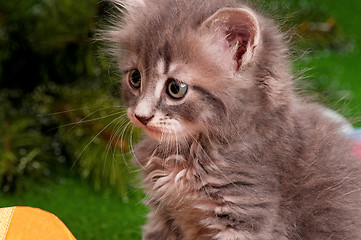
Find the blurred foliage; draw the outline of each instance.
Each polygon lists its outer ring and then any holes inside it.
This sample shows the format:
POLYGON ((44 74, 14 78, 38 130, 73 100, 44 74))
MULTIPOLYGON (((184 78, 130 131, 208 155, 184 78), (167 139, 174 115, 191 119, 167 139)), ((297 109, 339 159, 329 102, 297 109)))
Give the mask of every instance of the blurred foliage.
POLYGON ((309 96, 313 96, 314 100, 318 101, 333 109, 338 111, 351 121, 356 126, 361 126, 360 116, 361 112, 360 104, 361 100, 361 85, 357 77, 359 69, 361 53, 361 32, 358 26, 360 22, 354 15, 350 14, 350 10, 355 11, 361 10, 361 6, 358 0, 351 0, 345 5, 335 0, 292 0, 288 1, 278 0, 274 0, 263 4, 270 14, 270 17, 275 18, 280 23, 282 30, 289 33, 290 38, 290 43, 293 53, 292 57, 294 61, 294 73, 297 78, 297 88, 302 90, 302 94, 309 96))
POLYGON ((119 102, 118 85, 112 83, 118 76, 112 73, 111 68, 106 60, 97 49, 97 44, 92 43, 91 38, 99 16, 106 12, 107 5, 94 0, 73 1, 69 0, 14 0, 0 2, 0 90, 1 103, 0 130, 0 189, 5 192, 13 192, 24 188, 28 178, 37 180, 46 179, 50 176, 57 178, 74 173, 92 181, 97 189, 105 188, 112 189, 126 200, 128 188, 132 183, 131 177, 134 170, 130 163, 129 144, 135 141, 139 131, 129 125, 122 107, 119 102))
POLYGON ((282 27, 282 30, 289 33, 292 38, 295 48, 303 51, 305 50, 312 55, 317 54, 321 51, 332 51, 340 53, 346 53, 352 50, 353 43, 350 38, 345 35, 334 16, 331 16, 326 7, 315 0, 293 0, 291 1, 270 1, 266 7, 266 9, 270 12, 274 14, 269 17, 274 18, 279 15, 278 20, 282 27))
POLYGON ((1 122, 0 134, 0 189, 5 192, 11 192, 15 190, 24 189, 26 186, 26 180, 29 178, 40 181, 45 177, 52 177, 56 179, 54 173, 55 168, 57 173, 64 173, 65 169, 61 166, 65 161, 65 156, 63 156, 63 149, 58 137, 45 134, 40 134, 42 126, 32 115, 25 106, 19 109, 12 107, 9 100, 10 94, 3 90, 0 94, 0 101, 2 105, 0 109, 0 124, 1 122))
POLYGON ((131 153, 133 144, 138 141, 139 129, 132 126, 126 116, 125 107, 119 104, 110 94, 106 88, 92 87, 78 83, 77 85, 67 86, 49 85, 45 86, 43 85, 34 91, 34 105, 43 107, 39 111, 43 120, 43 124, 48 126, 50 132, 56 130, 61 137, 66 151, 72 160, 72 164, 71 168, 79 175, 86 179, 91 179, 96 188, 99 189, 110 186, 116 192, 120 193, 124 200, 127 201, 127 193, 130 186, 135 184, 133 175, 135 170, 130 162, 131 153))

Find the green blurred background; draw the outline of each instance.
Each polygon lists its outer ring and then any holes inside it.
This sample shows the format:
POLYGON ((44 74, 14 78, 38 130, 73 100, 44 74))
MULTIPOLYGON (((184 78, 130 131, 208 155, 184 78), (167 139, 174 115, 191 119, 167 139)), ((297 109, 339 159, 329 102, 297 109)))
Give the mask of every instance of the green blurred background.
MULTIPOLYGON (((0 2, 0 207, 23 205, 42 208, 55 214, 68 226, 77 239, 141 239, 140 227, 144 223, 147 210, 142 204, 143 194, 138 188, 137 171, 129 162, 131 146, 139 137, 139 130, 131 127, 125 118, 123 105, 119 100, 119 75, 103 54, 98 43, 92 41, 95 31, 113 9, 106 3, 100 3, 95 0, 5 0, 0 2)), ((361 57, 361 34, 360 21, 361 3, 357 0, 340 1, 336 0, 298 0, 280 1, 263 1, 264 9, 278 20, 283 30, 291 32, 295 74, 301 78, 298 86, 306 89, 303 93, 314 95, 316 99, 339 111, 356 126, 360 126, 361 81, 360 77, 361 57)))

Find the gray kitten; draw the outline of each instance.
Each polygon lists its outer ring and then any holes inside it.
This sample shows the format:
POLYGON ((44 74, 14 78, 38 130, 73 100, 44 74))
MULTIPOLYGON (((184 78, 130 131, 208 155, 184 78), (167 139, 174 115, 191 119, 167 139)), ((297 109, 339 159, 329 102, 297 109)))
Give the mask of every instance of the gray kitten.
POLYGON ((228 0, 111 0, 123 12, 103 37, 111 47, 110 52, 119 60, 118 65, 124 73, 122 94, 129 107, 127 113, 131 121, 144 129, 148 136, 137 146, 134 158, 142 170, 151 210, 143 235, 143 240, 200 240, 204 239, 241 240, 278 240, 361 239, 360 189, 361 181, 360 164, 352 154, 352 143, 339 132, 339 124, 326 117, 321 106, 302 100, 294 90, 287 47, 284 43, 284 37, 272 20, 266 18, 244 3, 228 0))

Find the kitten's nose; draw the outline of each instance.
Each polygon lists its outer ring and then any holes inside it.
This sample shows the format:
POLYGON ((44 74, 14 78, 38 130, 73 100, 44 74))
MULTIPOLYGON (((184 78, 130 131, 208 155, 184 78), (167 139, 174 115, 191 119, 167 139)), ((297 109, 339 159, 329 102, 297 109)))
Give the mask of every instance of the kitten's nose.
POLYGON ((149 116, 151 117, 145 116, 134 115, 136 116, 134 117, 142 123, 142 124, 147 125, 147 124, 154 116, 155 115, 149 116))

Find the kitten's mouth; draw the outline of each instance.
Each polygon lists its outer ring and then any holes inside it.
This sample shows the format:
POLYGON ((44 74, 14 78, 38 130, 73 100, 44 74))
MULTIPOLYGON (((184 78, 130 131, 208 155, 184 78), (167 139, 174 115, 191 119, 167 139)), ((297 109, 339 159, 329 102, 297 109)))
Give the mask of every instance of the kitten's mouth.
POLYGON ((135 117, 131 117, 131 122, 137 126, 143 128, 147 135, 154 139, 158 140, 162 140, 163 139, 167 136, 169 136, 169 133, 165 132, 167 131, 162 131, 162 129, 153 126, 149 124, 145 125, 139 122, 135 117))
POLYGON ((142 127, 148 136, 158 141, 162 141, 166 140, 169 141, 174 139, 174 135, 176 134, 163 129, 149 125, 141 125, 143 126, 137 125, 141 127, 142 127))
POLYGON ((146 133, 147 135, 156 140, 160 141, 165 140, 169 140, 173 138, 173 135, 167 131, 165 131, 159 128, 150 126, 145 126, 143 125, 142 127, 146 133))
POLYGON ((162 130, 158 128, 150 126, 144 126, 143 124, 142 128, 148 133, 158 134, 162 134, 162 130))
POLYGON ((179 133, 175 131, 169 131, 169 129, 160 127, 159 126, 155 126, 150 122, 149 122, 145 124, 140 122, 134 115, 134 114, 128 112, 128 116, 132 123, 139 127, 143 128, 147 135, 152 138, 158 141, 179 141, 181 138, 181 136, 177 137, 179 133))

